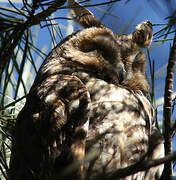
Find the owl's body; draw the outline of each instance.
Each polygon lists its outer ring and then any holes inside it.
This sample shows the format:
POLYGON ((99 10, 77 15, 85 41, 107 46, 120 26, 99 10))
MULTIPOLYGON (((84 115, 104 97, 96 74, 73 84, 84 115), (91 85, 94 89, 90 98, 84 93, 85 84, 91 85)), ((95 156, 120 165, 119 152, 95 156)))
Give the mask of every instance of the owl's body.
MULTIPOLYGON (((155 117, 155 112, 148 99, 140 93, 134 93, 130 90, 123 87, 108 83, 89 74, 80 72, 78 73, 74 73, 85 85, 91 97, 90 107, 91 107, 89 116, 90 118, 87 138, 86 139, 86 153, 85 157, 86 161, 82 174, 82 178, 87 180, 97 176, 99 174, 106 176, 109 173, 115 170, 129 166, 141 160, 145 154, 147 154, 151 146, 156 148, 146 156, 146 159, 154 159, 164 157, 163 142, 158 132, 153 125, 155 117)), ((163 166, 158 166, 160 167, 153 168, 148 171, 135 174, 125 178, 125 180, 133 180, 137 179, 152 180, 159 178, 162 172, 163 166)))
MULTIPOLYGON (((13 136, 12 152, 9 175, 9 180, 28 180, 69 179, 90 179, 94 177, 99 173, 106 173, 132 164, 138 161, 148 152, 153 134, 154 111, 152 106, 146 96, 149 90, 149 86, 145 74, 145 68, 146 60, 141 48, 148 46, 152 39, 152 27, 150 22, 146 21, 137 26, 136 30, 132 33, 128 35, 117 35, 103 25, 98 21, 85 9, 76 4, 82 11, 88 13, 83 20, 77 19, 86 29, 75 33, 65 39, 55 48, 50 53, 41 67, 27 97, 25 106, 19 114, 17 120, 13 136)), ((130 179, 153 179, 161 174, 162 165, 147 172, 143 172, 127 177, 130 179)), ((146 156, 146 158, 155 158, 163 155, 163 146, 161 142, 157 140, 156 148, 151 154, 146 156)), ((75 2, 70 0, 69 3, 73 6, 75 2)))

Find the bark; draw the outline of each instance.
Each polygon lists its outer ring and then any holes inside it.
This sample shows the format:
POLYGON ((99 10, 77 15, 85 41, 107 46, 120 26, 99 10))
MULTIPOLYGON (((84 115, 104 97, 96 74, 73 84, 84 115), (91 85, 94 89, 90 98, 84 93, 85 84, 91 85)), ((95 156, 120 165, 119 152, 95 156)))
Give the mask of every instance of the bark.
MULTIPOLYGON (((173 89, 174 73, 174 69, 176 61, 176 33, 175 35, 173 45, 171 49, 170 54, 167 70, 166 83, 165 87, 164 102, 164 136, 165 144, 164 142, 165 150, 165 156, 171 154, 172 148, 172 129, 171 125, 172 115, 172 97, 173 89)), ((162 179, 166 179, 171 180, 172 178, 173 168, 172 161, 168 161, 170 162, 165 162, 164 170, 163 172, 162 179)))

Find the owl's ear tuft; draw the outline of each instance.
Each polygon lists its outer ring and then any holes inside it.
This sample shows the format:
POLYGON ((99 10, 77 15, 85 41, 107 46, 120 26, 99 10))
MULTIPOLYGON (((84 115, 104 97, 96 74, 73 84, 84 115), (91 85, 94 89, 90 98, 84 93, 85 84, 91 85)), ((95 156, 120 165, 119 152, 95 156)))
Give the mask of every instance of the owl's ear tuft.
POLYGON ((79 24, 85 28, 94 27, 103 27, 104 25, 97 19, 96 18, 89 10, 79 4, 80 3, 75 2, 75 0, 68 0, 68 4, 71 9, 71 13, 72 15, 79 24))
POLYGON ((145 21, 141 23, 136 26, 136 30, 132 33, 133 37, 131 38, 133 38, 133 42, 134 42, 139 46, 143 48, 144 48, 150 45, 152 41, 153 35, 153 30, 152 25, 150 21, 145 21))

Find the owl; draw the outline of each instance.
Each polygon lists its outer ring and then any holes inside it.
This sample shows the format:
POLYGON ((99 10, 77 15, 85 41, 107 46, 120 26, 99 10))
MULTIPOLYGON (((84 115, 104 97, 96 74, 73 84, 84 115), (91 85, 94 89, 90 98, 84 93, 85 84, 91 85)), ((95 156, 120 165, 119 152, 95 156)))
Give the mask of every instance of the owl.
MULTIPOLYGON (((146 58, 141 48, 149 46, 152 40, 152 26, 149 21, 145 21, 138 25, 135 31, 127 35, 121 35, 113 33, 110 29, 104 26, 93 14, 73 0, 69 0, 68 3, 71 8, 73 16, 85 29, 74 33, 63 40, 51 51, 40 68, 39 71, 26 99, 26 103, 17 118, 13 134, 11 153, 10 168, 8 174, 9 180, 27 180, 70 179, 81 180, 95 179, 100 174, 106 177, 115 170, 131 165, 143 159, 154 159, 164 156, 163 143, 162 139, 158 131, 154 127, 155 114, 152 106, 147 97, 149 90, 149 85, 145 74, 146 58)), ((122 179, 156 179, 161 175, 163 166, 162 165, 143 172, 138 172, 122 179)))

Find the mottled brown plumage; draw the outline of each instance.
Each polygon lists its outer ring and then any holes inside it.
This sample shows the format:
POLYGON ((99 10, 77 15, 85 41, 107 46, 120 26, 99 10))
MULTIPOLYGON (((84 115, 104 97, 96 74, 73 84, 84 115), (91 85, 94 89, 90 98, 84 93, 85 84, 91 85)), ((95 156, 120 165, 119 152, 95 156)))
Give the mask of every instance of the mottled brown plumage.
MULTIPOLYGON (((9 180, 15 180, 82 179, 90 179, 94 177, 99 173, 108 173, 116 169, 130 165, 138 161, 146 154, 146 158, 154 158, 163 156, 163 145, 159 137, 157 130, 154 129, 153 125, 155 117, 153 107, 145 95, 149 92, 149 86, 145 74, 146 59, 142 49, 150 44, 152 39, 152 26, 150 22, 146 21, 137 26, 135 31, 128 35, 117 35, 100 23, 94 16, 94 15, 74 1, 69 0, 69 4, 72 8, 72 12, 76 20, 86 28, 67 37, 51 51, 41 67, 27 97, 25 106, 19 114, 17 120, 13 135, 12 151, 9 174, 8 172, 9 180), (151 149, 153 142, 157 142, 156 147, 148 155, 147 153, 151 149)), ((161 174, 162 166, 159 166, 148 171, 129 176, 127 179, 154 179, 161 174)))
MULTIPOLYGON (((152 25, 149 21, 145 21, 136 26, 136 30, 132 33, 128 35, 120 35, 114 34, 111 30, 100 23, 92 13, 83 7, 73 0, 69 0, 68 2, 71 7, 73 7, 71 11, 73 16, 77 22, 86 28, 89 28, 89 37, 91 34, 91 27, 97 27, 99 32, 101 37, 99 39, 99 44, 103 45, 101 52, 108 51, 106 58, 103 59, 107 60, 111 64, 115 63, 116 65, 122 62, 126 71, 126 74, 123 80, 122 84, 131 89, 135 91, 141 91, 145 93, 149 92, 149 85, 145 75, 146 63, 146 59, 145 55, 142 50, 142 48, 149 46, 151 43, 153 35, 152 32, 152 25), (109 31, 109 37, 113 37, 108 39, 106 35, 101 36, 101 34, 105 31, 109 31), (112 51, 117 53, 115 59, 112 55, 112 51), (114 59, 115 62, 111 62, 111 58, 114 59)), ((116 66, 114 66, 116 69, 116 74, 121 74, 120 68, 116 68, 116 66)), ((96 49, 97 44, 91 44, 93 45, 92 49, 96 49)), ((111 71, 113 69, 108 67, 111 71)), ((86 36, 84 36, 84 37, 86 41, 86 36)), ((93 37, 92 40, 93 43, 93 37)), ((90 43, 85 43, 88 44, 90 43)))

